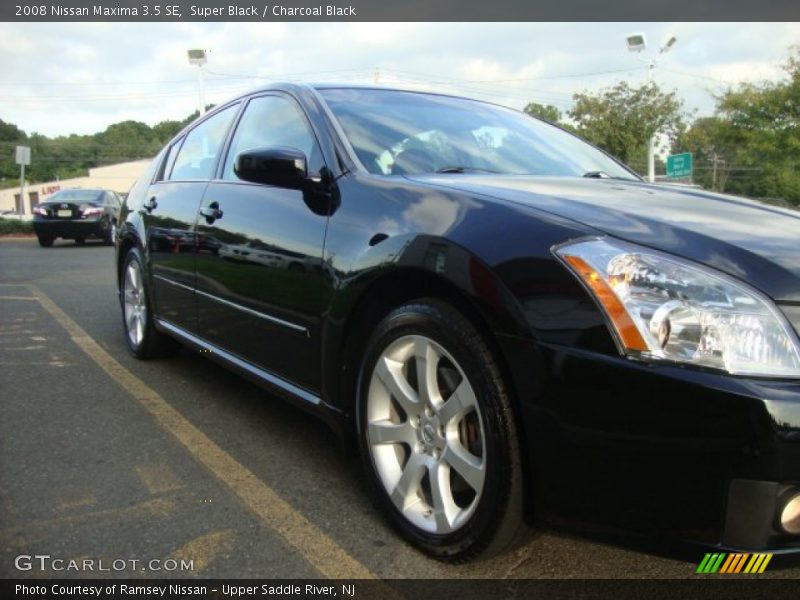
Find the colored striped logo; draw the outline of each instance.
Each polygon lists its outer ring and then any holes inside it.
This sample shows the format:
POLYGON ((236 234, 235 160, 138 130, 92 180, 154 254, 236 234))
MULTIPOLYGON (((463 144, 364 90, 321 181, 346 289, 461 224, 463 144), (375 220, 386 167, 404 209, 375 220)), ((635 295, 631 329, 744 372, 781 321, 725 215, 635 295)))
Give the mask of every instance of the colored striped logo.
POLYGON ((743 553, 707 553, 697 569, 696 573, 701 574, 736 574, 740 573, 757 574, 763 573, 774 555, 772 554, 760 553, 753 554, 743 553))

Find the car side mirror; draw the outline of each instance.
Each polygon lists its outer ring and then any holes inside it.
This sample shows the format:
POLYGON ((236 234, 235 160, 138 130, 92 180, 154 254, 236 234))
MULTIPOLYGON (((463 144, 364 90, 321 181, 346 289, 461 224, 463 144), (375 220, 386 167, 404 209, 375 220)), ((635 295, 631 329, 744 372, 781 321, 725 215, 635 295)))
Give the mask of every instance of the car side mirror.
POLYGON ((295 148, 289 147, 269 147, 244 151, 237 155, 234 162, 234 173, 241 179, 245 181, 293 189, 301 189, 307 176, 307 159, 303 152, 295 148))

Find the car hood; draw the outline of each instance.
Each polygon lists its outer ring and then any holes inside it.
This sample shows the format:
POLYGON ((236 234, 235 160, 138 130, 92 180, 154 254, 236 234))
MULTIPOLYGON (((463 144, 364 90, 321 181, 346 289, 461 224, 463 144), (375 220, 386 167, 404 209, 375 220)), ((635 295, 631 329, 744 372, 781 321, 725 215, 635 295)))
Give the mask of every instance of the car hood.
POLYGON ((459 174, 413 176, 408 178, 418 182, 496 198, 525 205, 570 219, 609 235, 678 255, 713 267, 752 284, 778 301, 800 302, 800 212, 745 199, 702 191, 694 188, 609 179, 551 178, 524 176, 495 176, 459 174))

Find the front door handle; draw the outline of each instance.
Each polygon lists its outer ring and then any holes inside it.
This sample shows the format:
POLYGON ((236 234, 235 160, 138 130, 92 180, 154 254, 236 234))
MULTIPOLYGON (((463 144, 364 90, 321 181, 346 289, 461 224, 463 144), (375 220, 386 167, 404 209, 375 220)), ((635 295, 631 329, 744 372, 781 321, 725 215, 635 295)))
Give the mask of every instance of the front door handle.
POLYGON ((155 209, 158 205, 155 196, 153 196, 143 204, 143 207, 148 213, 155 209))
POLYGON ((214 222, 214 221, 223 217, 223 211, 219 208, 219 204, 216 202, 212 202, 206 207, 202 207, 199 212, 201 216, 205 217, 207 223, 210 224, 214 222))

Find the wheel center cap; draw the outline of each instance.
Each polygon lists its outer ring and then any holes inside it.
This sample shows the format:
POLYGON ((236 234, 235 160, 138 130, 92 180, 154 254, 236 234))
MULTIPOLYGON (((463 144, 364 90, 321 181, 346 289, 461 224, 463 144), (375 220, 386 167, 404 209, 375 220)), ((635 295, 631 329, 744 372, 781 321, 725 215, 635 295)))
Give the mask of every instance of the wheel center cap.
POLYGON ((435 436, 435 428, 431 423, 427 423, 423 425, 421 431, 422 437, 424 442, 430 444, 434 442, 435 436))

